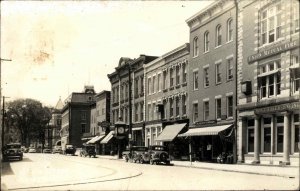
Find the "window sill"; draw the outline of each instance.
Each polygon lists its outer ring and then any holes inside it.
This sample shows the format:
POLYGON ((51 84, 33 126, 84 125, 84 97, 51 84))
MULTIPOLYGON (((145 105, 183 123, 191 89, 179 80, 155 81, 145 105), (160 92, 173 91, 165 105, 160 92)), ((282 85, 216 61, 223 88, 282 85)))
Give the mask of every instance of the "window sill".
POLYGON ((226 121, 227 120, 233 120, 233 117, 227 117, 226 121))
POLYGON ((164 89, 163 92, 167 92, 168 90, 169 89, 164 89))
POLYGON ((229 82, 233 81, 233 77, 232 79, 227 79, 226 83, 227 82, 229 82))
POLYGON ((183 86, 181 87, 187 86, 187 82, 183 82, 181 86, 183 86))
POLYGON ((221 83, 222 85, 222 82, 218 82, 217 84, 216 82, 216 86, 220 85, 221 83))
POLYGON ((210 87, 208 86, 204 86, 205 89, 210 87))
POLYGON ((219 45, 214 48, 217 49, 223 46, 221 45, 219 45))
POLYGON ((168 89, 170 90, 174 90, 174 86, 173 86, 168 89))
POLYGON ((227 41, 226 44, 228 44, 234 41, 232 40, 234 39, 227 41))
POLYGON ((197 55, 196 55, 191 58, 197 58, 199 56, 197 55))
POLYGON ((206 54, 210 52, 209 50, 205 52, 202 53, 205 54, 206 54))
POLYGON ((193 91, 198 91, 200 89, 193 89, 193 91))

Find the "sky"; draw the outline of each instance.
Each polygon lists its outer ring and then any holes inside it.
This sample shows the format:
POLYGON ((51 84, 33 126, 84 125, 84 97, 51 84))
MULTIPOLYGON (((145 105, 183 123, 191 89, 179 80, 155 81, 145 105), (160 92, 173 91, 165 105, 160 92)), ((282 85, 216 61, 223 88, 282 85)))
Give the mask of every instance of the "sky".
POLYGON ((137 58, 142 54, 154 56, 160 56, 180 46, 189 41, 189 29, 186 20, 214 1, 198 1, 62 1, 1 1, 1 59, 11 59, 11 61, 2 61, 1 79, 2 87, 2 95, 10 97, 8 101, 21 98, 30 98, 35 99, 48 106, 55 106, 61 96, 62 102, 73 92, 82 92, 85 85, 93 85, 97 94, 103 90, 110 90, 111 86, 107 75, 113 72, 121 57, 137 58))

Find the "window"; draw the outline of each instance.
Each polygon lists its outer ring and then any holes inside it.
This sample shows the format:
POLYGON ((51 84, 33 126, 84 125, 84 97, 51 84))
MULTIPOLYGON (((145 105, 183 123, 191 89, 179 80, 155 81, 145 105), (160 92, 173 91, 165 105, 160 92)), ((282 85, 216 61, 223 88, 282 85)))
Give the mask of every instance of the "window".
POLYGON ((86 133, 87 131, 86 132, 87 128, 86 130, 86 124, 81 124, 81 127, 82 133, 86 133))
POLYGON ((216 47, 221 46, 222 41, 221 26, 222 25, 218 25, 216 28, 216 47))
POLYGON ((186 104, 187 106, 186 99, 186 95, 182 95, 182 115, 186 115, 186 104))
POLYGON ((282 154, 283 150, 283 146, 284 130, 284 117, 282 116, 278 116, 276 117, 277 135, 277 152, 281 152, 282 154))
POLYGON ((140 105, 140 121, 143 121, 144 119, 144 105, 142 102, 140 105))
POLYGON ((151 78, 148 78, 148 95, 150 95, 152 91, 151 90, 151 84, 152 86, 151 82, 151 78))
POLYGON ((215 102, 216 106, 216 119, 221 119, 221 98, 217 99, 216 100, 215 102))
POLYGON ((158 115, 155 115, 156 111, 156 105, 154 102, 152 105, 152 113, 151 111, 152 119, 155 120, 156 118, 154 117, 158 115))
POLYGON ((215 75, 216 83, 216 84, 220 84, 221 82, 221 63, 216 63, 218 64, 215 64, 216 74, 215 72, 216 77, 215 75))
POLYGON ((141 81, 140 85, 141 83, 141 93, 143 96, 144 90, 144 77, 142 76, 140 81, 141 81))
POLYGON ((183 74, 182 81, 184 83, 186 83, 187 75, 186 64, 184 63, 183 62, 182 67, 183 74))
POLYGON ((198 56, 198 37, 195 37, 193 41, 193 57, 194 57, 198 56))
POLYGON ((209 87, 209 68, 207 67, 208 68, 204 68, 204 87, 209 87))
POLYGON ((86 120, 86 116, 87 118, 86 113, 85 111, 81 111, 81 120, 86 120))
POLYGON ((269 117, 267 118, 263 118, 263 140, 264 138, 263 143, 263 152, 271 152, 271 119, 273 119, 269 117))
POLYGON ((292 17, 291 21, 292 20, 291 22, 292 26, 291 25, 292 31, 290 32, 294 33, 299 32, 299 2, 297 1, 293 1, 292 11, 291 15, 292 17))
POLYGON ((164 117, 163 115, 164 119, 167 119, 167 101, 165 100, 163 101, 164 109, 164 117))
POLYGON ((227 80, 232 80, 233 78, 233 58, 231 58, 227 60, 227 80))
POLYGON ((176 85, 179 85, 180 83, 180 68, 178 64, 176 67, 176 85))
POLYGON ((228 96, 227 99, 227 118, 232 117, 233 117, 233 96, 228 96))
POLYGON ((198 90, 198 71, 194 71, 193 74, 193 90, 198 90))
POLYGON ((125 84, 125 99, 128 99, 128 92, 129 88, 128 84, 129 82, 125 84))
POLYGON ((157 83, 157 90, 158 92, 161 91, 161 73, 158 74, 157 83))
POLYGON ((248 134, 248 153, 250 152, 254 152, 254 119, 249 119, 247 120, 248 134))
POLYGON ((204 119, 205 121, 209 119, 209 102, 207 101, 204 102, 204 108, 203 106, 204 109, 204 113, 203 111, 204 115, 204 119))
POLYGON ((234 40, 233 39, 233 29, 232 22, 233 24, 231 17, 227 22, 227 42, 234 40))
POLYGON ((173 68, 170 68, 170 87, 173 87, 174 83, 173 70, 173 68))
POLYGON ((136 78, 135 81, 135 88, 134 86, 135 92, 135 97, 138 96, 138 78, 136 78))
POLYGON ((154 75, 152 80, 153 80, 152 92, 153 91, 152 93, 155 93, 156 83, 156 79, 155 81, 156 77, 154 75))
POLYGON ((169 100, 170 104, 170 118, 174 117, 173 116, 173 99, 171 99, 169 100))
POLYGON ((260 94, 260 99, 272 97, 279 95, 280 95, 281 91, 280 87, 281 83, 281 74, 279 68, 280 70, 281 65, 280 60, 277 60, 261 66, 260 65, 258 69, 260 74, 258 76, 258 83, 260 94))
POLYGON ((167 87, 167 71, 163 71, 163 89, 166 89, 167 87))
POLYGON ((179 97, 176 97, 175 108, 176 106, 176 115, 178 118, 179 114, 179 97))
POLYGON ((282 27, 281 12, 281 5, 282 4, 278 3, 277 4, 270 6, 266 9, 262 11, 260 16, 261 18, 261 25, 260 23, 261 29, 261 45, 267 44, 268 43, 272 43, 282 37, 281 29, 282 27))
POLYGON ((204 52, 208 52, 209 50, 209 33, 207 30, 204 35, 204 52))
POLYGON ((294 94, 298 95, 300 90, 300 68, 296 68, 292 70, 291 71, 291 90, 293 95, 296 95, 294 94))
POLYGON ((151 112, 152 114, 151 104, 148 104, 148 115, 149 121, 152 120, 151 116, 152 118, 151 112))
POLYGON ((123 101, 124 97, 124 85, 122 85, 121 88, 120 100, 123 101))
POLYGON ((135 122, 136 122, 140 121, 138 119, 138 104, 135 104, 135 122))
POLYGON ((198 103, 194 103, 193 106, 193 122, 197 122, 198 120, 198 103))
POLYGON ((299 149, 298 144, 300 144, 300 115, 299 113, 295 113, 293 116, 294 132, 294 152, 299 152, 299 149))
POLYGON ((117 86, 116 91, 117 89, 116 98, 117 102, 119 102, 119 86, 117 86))

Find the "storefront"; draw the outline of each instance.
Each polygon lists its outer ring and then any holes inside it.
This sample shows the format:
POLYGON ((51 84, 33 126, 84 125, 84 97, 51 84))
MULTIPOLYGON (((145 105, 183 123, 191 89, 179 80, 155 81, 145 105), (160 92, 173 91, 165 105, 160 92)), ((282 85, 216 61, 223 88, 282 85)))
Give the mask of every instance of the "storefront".
POLYGON ((110 131, 100 142, 100 145, 102 145, 102 150, 101 154, 104 155, 113 155, 117 154, 118 151, 117 140, 114 136, 114 130, 110 131))

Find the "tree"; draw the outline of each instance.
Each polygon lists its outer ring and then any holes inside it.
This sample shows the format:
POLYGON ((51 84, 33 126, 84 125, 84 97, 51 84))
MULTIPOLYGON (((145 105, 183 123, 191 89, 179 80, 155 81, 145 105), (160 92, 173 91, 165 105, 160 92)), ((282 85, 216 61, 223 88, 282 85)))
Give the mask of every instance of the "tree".
POLYGON ((49 122, 51 118, 51 109, 42 105, 39 101, 31 99, 19 99, 8 103, 7 108, 6 116, 5 120, 7 120, 7 124, 12 124, 19 129, 21 137, 21 143, 27 147, 29 146, 32 141, 36 141, 44 143, 45 133, 45 128, 49 122))

